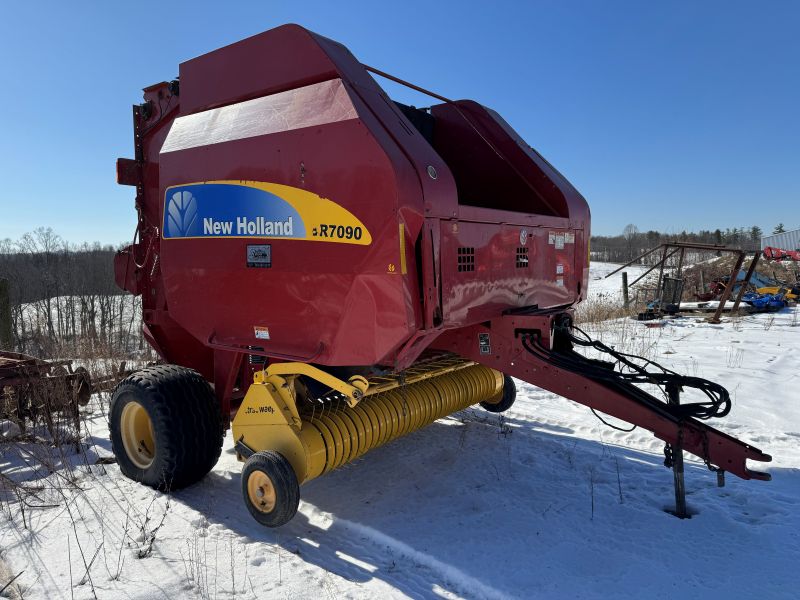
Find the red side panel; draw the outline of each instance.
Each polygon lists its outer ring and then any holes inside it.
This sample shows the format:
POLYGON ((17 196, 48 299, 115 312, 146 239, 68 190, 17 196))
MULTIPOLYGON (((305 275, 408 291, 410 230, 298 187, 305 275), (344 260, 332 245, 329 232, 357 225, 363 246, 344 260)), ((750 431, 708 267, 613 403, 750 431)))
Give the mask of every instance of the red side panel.
POLYGON ((480 223, 452 220, 441 222, 442 291, 444 318, 447 326, 460 326, 488 320, 509 309, 536 306, 540 309, 569 305, 576 301, 578 285, 583 275, 582 270, 576 272, 575 259, 575 233, 563 229, 532 227, 515 224, 480 223))

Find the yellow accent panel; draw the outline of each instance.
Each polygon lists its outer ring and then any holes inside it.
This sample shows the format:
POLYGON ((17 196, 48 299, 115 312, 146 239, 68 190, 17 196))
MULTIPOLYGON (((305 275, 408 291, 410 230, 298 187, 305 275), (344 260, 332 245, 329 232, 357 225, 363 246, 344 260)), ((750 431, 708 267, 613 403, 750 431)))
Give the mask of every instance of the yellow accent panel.
POLYGON ((293 413, 297 411, 292 398, 291 407, 287 406, 277 389, 270 383, 254 383, 250 387, 232 423, 232 429, 235 441, 241 440, 248 446, 256 450, 270 450, 278 452, 284 456, 292 466, 300 482, 307 480, 309 460, 306 449, 299 435, 300 426, 294 424, 293 413))
POLYGON ((370 233, 361 221, 337 203, 306 190, 280 184, 255 182, 241 182, 274 194, 284 199, 295 208, 303 219, 307 230, 316 227, 329 224, 357 227, 361 227, 363 231, 363 236, 361 240, 341 240, 330 238, 324 240, 363 245, 369 245, 372 241, 370 233))
POLYGON ((401 274, 407 274, 406 255, 405 230, 404 224, 400 222, 399 227, 400 253, 400 264, 401 274))

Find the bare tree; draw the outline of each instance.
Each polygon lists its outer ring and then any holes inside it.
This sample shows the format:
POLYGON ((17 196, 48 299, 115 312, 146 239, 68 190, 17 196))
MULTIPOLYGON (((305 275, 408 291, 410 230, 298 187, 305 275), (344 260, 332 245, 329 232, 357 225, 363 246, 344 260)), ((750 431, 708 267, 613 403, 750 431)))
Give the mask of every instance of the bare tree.
POLYGON ((140 300, 118 289, 114 283, 113 268, 114 248, 97 244, 70 245, 50 229, 41 228, 15 241, 0 239, 0 276, 9 280, 11 292, 13 345, 17 350, 43 357, 92 355, 115 357, 145 349, 139 326, 141 319, 140 300))
POLYGON ((637 246, 637 242, 640 234, 637 226, 633 224, 627 224, 623 231, 623 237, 627 244, 628 256, 628 260, 632 260, 634 257, 634 250, 637 246))

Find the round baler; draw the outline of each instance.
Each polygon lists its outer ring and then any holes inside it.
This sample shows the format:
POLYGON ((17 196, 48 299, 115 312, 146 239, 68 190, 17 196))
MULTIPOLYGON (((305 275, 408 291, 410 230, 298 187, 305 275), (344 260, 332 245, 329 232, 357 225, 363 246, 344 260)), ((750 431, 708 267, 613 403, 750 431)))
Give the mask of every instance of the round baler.
POLYGON ((765 455, 733 439, 709 449, 700 438, 715 430, 634 394, 563 360, 571 356, 571 307, 585 296, 588 278, 589 209, 581 195, 495 112, 471 100, 451 101, 359 63, 344 46, 294 25, 283 26, 182 63, 178 79, 144 88, 144 102, 134 107, 135 158, 117 160, 118 182, 135 187, 138 222, 134 243, 115 256, 117 285, 142 297, 144 335, 165 363, 133 373, 115 390, 110 418, 112 443, 124 474, 162 490, 196 483, 215 465, 228 427, 243 466, 242 489, 247 507, 259 522, 273 527, 287 522, 297 511, 300 485, 437 419, 478 403, 492 412, 507 410, 515 399, 514 376, 655 431, 659 437, 747 478, 744 458, 766 460, 765 455), (393 102, 373 78, 375 73, 433 97, 430 107, 418 108, 393 102))

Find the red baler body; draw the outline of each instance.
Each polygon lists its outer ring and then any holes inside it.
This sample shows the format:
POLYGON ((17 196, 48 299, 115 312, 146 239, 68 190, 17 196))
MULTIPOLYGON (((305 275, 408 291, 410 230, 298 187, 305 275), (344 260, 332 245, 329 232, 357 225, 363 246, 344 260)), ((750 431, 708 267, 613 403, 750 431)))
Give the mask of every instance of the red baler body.
POLYGON ((330 365, 408 365, 427 344, 410 347, 409 342, 441 331, 486 321, 511 308, 568 306, 578 301, 587 285, 588 206, 579 193, 495 114, 470 100, 433 106, 434 142, 427 141, 344 46, 289 24, 181 64, 179 96, 171 94, 166 83, 146 90, 153 107, 150 119, 137 118, 143 164, 138 201, 143 218, 138 246, 119 265, 119 280, 134 278, 134 291, 142 292, 147 333, 165 360, 194 367, 213 380, 213 349, 239 351, 252 345, 269 355, 330 365), (172 187, 208 181, 265 182, 305 190, 340 205, 364 225, 363 239, 271 239, 267 236, 166 238, 164 212, 172 187), (246 249, 260 239, 271 246, 270 268, 248 268, 246 249), (158 262, 137 268, 136 263, 149 252, 158 262), (269 341, 254 337, 255 327, 269 331, 269 341))
POLYGON ((136 159, 118 161, 118 181, 137 187, 138 241, 117 255, 115 272, 119 286, 142 296, 145 336, 166 361, 194 368, 212 382, 227 419, 232 400, 244 394, 259 360, 307 362, 322 366, 406 369, 427 348, 451 351, 647 428, 669 444, 678 444, 744 478, 768 476, 747 470, 745 459, 769 460, 768 456, 693 419, 682 418, 576 373, 560 370, 525 352, 517 338, 521 330, 549 340, 555 318, 585 297, 588 279, 589 208, 573 186, 519 137, 499 115, 475 102, 444 100, 423 111, 394 103, 346 47, 294 25, 286 25, 182 63, 179 81, 146 87, 144 104, 134 107, 136 159))

